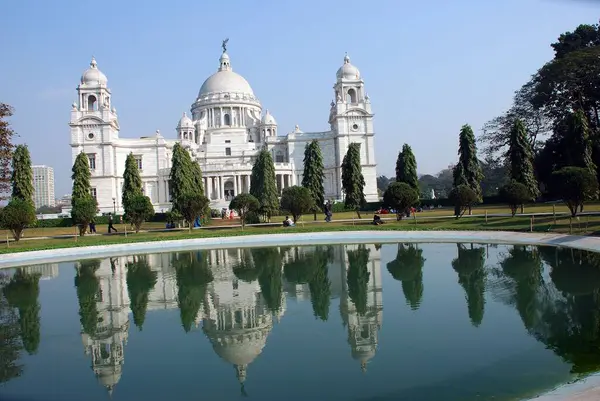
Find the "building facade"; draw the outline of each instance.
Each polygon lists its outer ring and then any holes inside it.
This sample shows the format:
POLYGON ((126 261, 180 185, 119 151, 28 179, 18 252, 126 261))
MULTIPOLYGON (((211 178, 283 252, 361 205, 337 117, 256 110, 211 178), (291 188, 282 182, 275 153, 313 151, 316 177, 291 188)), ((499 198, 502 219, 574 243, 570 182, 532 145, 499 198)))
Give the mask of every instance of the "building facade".
POLYGON ((315 139, 319 141, 324 158, 325 176, 324 185, 326 199, 337 200, 343 198, 341 179, 341 164, 350 143, 360 143, 362 171, 366 182, 365 193, 367 201, 378 201, 374 144, 373 115, 369 98, 359 71, 351 62, 347 54, 337 73, 334 88, 334 100, 330 103, 329 130, 321 132, 303 132, 298 126, 291 132, 281 136, 277 122, 269 110, 265 110, 246 79, 233 71, 230 58, 224 44, 217 72, 206 79, 191 107, 190 115, 184 112, 176 127, 176 139, 165 138, 160 132, 136 139, 121 138, 117 112, 113 104, 112 94, 107 84, 107 77, 99 70, 95 58, 83 74, 77 90, 77 101, 73 103, 70 122, 72 156, 73 162, 80 152, 87 153, 92 173, 92 195, 97 199, 101 212, 122 211, 121 199, 125 158, 132 152, 137 160, 143 182, 144 193, 149 196, 157 212, 170 209, 169 178, 173 145, 179 141, 200 165, 203 175, 205 195, 210 199, 212 207, 225 207, 236 194, 249 191, 252 166, 258 152, 264 148, 271 152, 275 165, 278 190, 300 184, 302 179, 304 150, 307 143, 315 139))
POLYGON ((35 208, 37 209, 43 206, 49 206, 54 207, 56 203, 55 197, 54 180, 54 171, 52 167, 40 165, 36 166, 32 166, 33 174, 34 200, 35 208))

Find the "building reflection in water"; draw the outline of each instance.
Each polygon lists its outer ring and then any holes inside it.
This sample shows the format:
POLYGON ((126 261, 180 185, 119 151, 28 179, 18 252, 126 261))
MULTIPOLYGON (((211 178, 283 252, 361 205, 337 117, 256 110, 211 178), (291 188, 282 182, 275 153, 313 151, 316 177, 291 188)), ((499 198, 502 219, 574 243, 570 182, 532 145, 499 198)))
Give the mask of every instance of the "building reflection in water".
MULTIPOLYGON (((382 291, 379 250, 373 246, 359 245, 324 247, 245 249, 223 249, 173 254, 157 254, 78 262, 76 282, 82 323, 82 339, 85 352, 91 358, 91 367, 101 384, 111 394, 121 378, 132 310, 140 328, 146 311, 179 308, 178 295, 182 297, 177 284, 177 269, 207 265, 213 278, 206 285, 206 290, 196 294, 201 296, 194 326, 201 329, 209 340, 216 354, 233 367, 243 394, 248 367, 261 354, 274 324, 280 321, 286 310, 286 297, 304 299, 324 303, 329 309, 329 299, 339 299, 339 309, 348 332, 348 339, 352 357, 360 362, 363 371, 376 352, 378 334, 382 321, 382 291), (291 283, 282 277, 285 264, 292 262, 315 264, 315 252, 326 252, 325 259, 320 259, 327 270, 315 273, 321 285, 312 285, 315 281, 299 284, 291 283), (151 274, 128 275, 128 271, 141 265, 151 268, 151 274), (139 276, 146 278, 151 285, 127 283, 139 276), (327 300, 319 301, 319 294, 312 294, 310 289, 322 291, 327 300), (147 293, 140 293, 140 288, 147 288, 147 293)), ((326 321, 327 312, 320 311, 319 316, 326 321)))

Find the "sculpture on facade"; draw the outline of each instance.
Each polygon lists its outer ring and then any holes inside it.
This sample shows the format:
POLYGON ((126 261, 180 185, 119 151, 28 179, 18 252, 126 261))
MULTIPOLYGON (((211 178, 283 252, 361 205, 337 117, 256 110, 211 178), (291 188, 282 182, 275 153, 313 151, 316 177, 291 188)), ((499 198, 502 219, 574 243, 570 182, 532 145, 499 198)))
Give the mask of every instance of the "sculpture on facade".
POLYGON ((227 48, 227 44, 229 40, 229 38, 226 38, 226 39, 222 41, 222 45, 223 53, 226 53, 227 48))

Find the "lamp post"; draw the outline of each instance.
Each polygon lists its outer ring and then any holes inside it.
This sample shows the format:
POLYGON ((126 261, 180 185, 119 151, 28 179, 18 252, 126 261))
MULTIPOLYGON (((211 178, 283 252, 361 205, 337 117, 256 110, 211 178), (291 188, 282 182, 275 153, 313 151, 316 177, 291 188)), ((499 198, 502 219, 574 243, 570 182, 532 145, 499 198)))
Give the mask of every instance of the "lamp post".
POLYGON ((113 214, 116 215, 116 198, 113 197, 112 199, 113 203, 113 214))

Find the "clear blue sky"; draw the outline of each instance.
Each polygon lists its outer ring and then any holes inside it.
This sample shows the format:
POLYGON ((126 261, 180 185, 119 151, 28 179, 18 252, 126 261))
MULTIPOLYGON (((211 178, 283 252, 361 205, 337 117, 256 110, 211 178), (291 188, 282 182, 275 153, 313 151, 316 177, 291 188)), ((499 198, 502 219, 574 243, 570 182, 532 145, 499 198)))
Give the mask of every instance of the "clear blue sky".
POLYGON ((0 33, 4 39, 0 67, 0 101, 16 107, 12 124, 21 137, 16 140, 29 144, 34 164, 46 164, 55 167, 57 197, 70 192, 71 155, 68 124, 71 104, 76 98, 76 87, 93 54, 107 77, 121 125, 121 137, 136 137, 153 134, 158 128, 166 137, 175 138, 175 127, 183 111, 188 111, 203 81, 218 68, 221 40, 230 37, 228 49, 233 69, 248 80, 265 107, 278 119, 280 133, 291 132, 296 123, 305 131, 328 129, 327 121, 335 75, 347 50, 353 63, 360 69, 374 108, 378 174, 392 175, 398 150, 407 142, 413 147, 420 173, 435 173, 456 161, 457 135, 462 124, 470 123, 478 134, 483 124, 509 107, 513 93, 553 55, 549 45, 564 31, 572 30, 581 23, 597 23, 599 3, 573 0, 525 0, 343 1, 305 0, 300 2, 275 0, 183 1, 54 1, 18 0, 3 5, 0 33))

